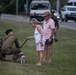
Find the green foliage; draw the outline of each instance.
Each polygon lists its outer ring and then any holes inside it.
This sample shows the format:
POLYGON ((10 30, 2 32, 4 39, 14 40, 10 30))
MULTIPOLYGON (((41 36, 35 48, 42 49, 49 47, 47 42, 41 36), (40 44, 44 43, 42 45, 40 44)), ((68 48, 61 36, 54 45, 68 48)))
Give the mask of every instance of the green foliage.
MULTIPOLYGON (((25 64, 15 63, 7 61, 0 61, 0 75, 76 75, 76 31, 75 31, 68 29, 60 28, 58 31, 58 36, 59 40, 58 42, 54 42, 53 45, 53 55, 52 60, 53 58, 53 63, 51 64, 45 63, 44 62, 42 66, 37 66, 35 65, 38 59, 37 60, 38 56, 38 55, 35 49, 35 44, 33 39, 27 41, 27 42, 22 48, 22 50, 25 54, 26 59, 26 63, 25 64)), ((14 30, 15 34, 19 39, 20 45, 25 41, 28 36, 33 35, 34 29, 31 25, 27 23, 23 23, 10 21, 5 21, 0 19, 0 37, 2 37, 6 34, 4 33, 6 29, 11 28, 14 30)), ((5 57, 7 58, 5 59, 11 60, 12 58, 12 56, 10 55, 5 57)))
MULTIPOLYGON (((57 0, 49 0, 52 7, 52 8, 56 9, 56 6, 57 0)), ((68 0, 59 0, 60 2, 60 9, 65 5, 66 5, 68 0)))
POLYGON ((15 0, 11 0, 13 1, 10 1, 8 5, 7 5, 3 8, 3 12, 5 12, 11 14, 11 13, 14 14, 16 13, 16 7, 15 9, 16 5, 15 0))
MULTIPOLYGON (((0 6, 2 6, 3 13, 15 14, 16 12, 16 0, 0 0, 0 6)), ((24 12, 24 4, 26 4, 26 0, 18 0, 19 2, 19 12, 24 12)), ((56 9, 56 1, 58 0, 49 0, 51 5, 53 6, 51 7, 56 9)), ((67 0, 60 0, 60 10, 66 3, 67 5, 67 0)), ((28 0, 28 9, 29 7, 32 0, 28 0)))
MULTIPOLYGON (((16 0, 0 0, 0 4, 2 7, 2 9, 4 13, 15 14, 16 12, 16 0)), ((19 0, 19 9, 17 10, 21 11, 24 11, 24 0, 19 0)))

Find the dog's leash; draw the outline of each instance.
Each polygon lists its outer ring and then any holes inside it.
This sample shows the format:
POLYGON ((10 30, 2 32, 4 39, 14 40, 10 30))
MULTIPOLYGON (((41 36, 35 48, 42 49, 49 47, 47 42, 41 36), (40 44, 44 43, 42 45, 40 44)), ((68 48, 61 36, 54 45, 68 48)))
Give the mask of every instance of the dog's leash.
POLYGON ((23 43, 20 48, 24 47, 22 46, 31 38, 27 38, 23 43))

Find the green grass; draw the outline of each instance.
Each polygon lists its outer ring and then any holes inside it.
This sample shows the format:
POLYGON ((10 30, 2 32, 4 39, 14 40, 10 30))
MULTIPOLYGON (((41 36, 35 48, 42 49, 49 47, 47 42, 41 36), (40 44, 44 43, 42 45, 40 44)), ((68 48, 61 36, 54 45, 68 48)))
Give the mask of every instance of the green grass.
MULTIPOLYGON (((37 55, 38 55, 35 49, 35 43, 33 39, 32 40, 28 40, 26 44, 22 47, 22 51, 25 53, 26 57, 26 62, 25 64, 15 63, 10 62, 6 61, 0 61, 0 75, 76 75, 76 31, 68 29, 61 28, 58 30, 58 34, 59 42, 54 42, 53 47, 53 63, 51 65, 47 63, 43 63, 42 67, 41 65, 40 67, 35 65, 37 61, 37 55)), ((20 43, 20 45, 26 40, 28 36, 33 35, 34 28, 32 28, 32 26, 30 24, 18 22, 9 21, 1 20, 0 18, 0 37, 3 37, 5 34, 4 33, 6 29, 11 28, 14 30, 15 34, 18 38, 20 43)), ((11 60, 12 56, 11 55, 9 56, 5 57, 9 60, 11 60)))

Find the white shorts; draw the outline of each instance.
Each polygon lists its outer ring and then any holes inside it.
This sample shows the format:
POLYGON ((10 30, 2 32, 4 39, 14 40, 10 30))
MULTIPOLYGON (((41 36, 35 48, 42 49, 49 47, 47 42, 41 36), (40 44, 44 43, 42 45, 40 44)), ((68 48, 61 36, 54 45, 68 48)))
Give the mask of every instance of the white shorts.
POLYGON ((36 45, 36 51, 44 51, 44 44, 42 47, 41 44, 40 43, 36 45))

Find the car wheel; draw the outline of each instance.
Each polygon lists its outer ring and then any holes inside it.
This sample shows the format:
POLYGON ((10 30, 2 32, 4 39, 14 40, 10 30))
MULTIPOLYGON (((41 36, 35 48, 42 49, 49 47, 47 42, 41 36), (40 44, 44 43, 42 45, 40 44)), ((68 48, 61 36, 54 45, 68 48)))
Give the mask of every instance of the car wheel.
POLYGON ((64 19, 61 19, 62 22, 64 22, 64 19))
POLYGON ((75 21, 76 23, 76 20, 75 21))
POLYGON ((65 19, 65 23, 66 22, 69 20, 65 19))
POLYGON ((69 21, 68 20, 66 16, 65 17, 65 22, 69 21))

